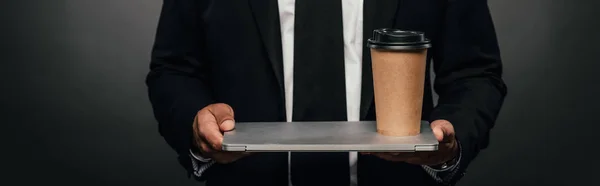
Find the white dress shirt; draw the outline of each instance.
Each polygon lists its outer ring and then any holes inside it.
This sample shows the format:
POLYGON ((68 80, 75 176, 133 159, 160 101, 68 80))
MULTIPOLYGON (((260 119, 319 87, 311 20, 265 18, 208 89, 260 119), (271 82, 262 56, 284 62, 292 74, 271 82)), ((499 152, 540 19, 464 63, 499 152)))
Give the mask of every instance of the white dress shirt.
MULTIPOLYGON (((345 75, 347 114, 348 121, 359 121, 360 117, 361 84, 362 72, 363 34, 363 0, 342 0, 343 22, 343 28, 345 75)), ((278 0, 278 8, 279 10, 283 60, 283 65, 285 93, 286 118, 287 122, 292 122, 293 104, 293 95, 294 81, 293 77, 294 63, 294 50, 295 0, 278 0)), ((200 176, 202 172, 214 164, 214 162, 192 154, 194 172, 196 176, 200 176), (200 166, 196 161, 207 162, 200 166)), ((357 152, 349 152, 350 178, 350 186, 357 186, 357 152)), ((440 182, 442 180, 435 174, 443 170, 436 170, 428 167, 424 167, 427 172, 440 182)), ((290 166, 288 166, 288 175, 289 185, 292 186, 290 171, 290 166)), ((456 166, 452 166, 444 169, 443 171, 449 170, 456 166)), ((288 165, 290 165, 290 155, 288 152, 288 165)))

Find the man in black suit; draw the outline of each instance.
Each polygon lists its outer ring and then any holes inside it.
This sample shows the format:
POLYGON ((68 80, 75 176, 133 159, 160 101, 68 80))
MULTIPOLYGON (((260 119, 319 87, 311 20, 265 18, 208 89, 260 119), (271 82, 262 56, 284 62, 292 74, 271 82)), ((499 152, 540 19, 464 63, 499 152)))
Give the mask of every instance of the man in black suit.
POLYGON ((178 154, 180 163, 199 180, 205 180, 207 185, 296 185, 451 185, 457 182, 480 150, 487 147, 490 130, 494 124, 506 93, 506 87, 501 78, 502 66, 494 28, 486 0, 363 0, 350 1, 332 0, 164 0, 152 55, 151 70, 147 78, 150 97, 161 135, 178 154), (371 154, 341 153, 232 153, 220 151, 222 132, 234 129, 235 122, 264 121, 375 120, 370 54, 365 44, 373 30, 378 28, 396 28, 423 32, 433 42, 427 60, 432 62, 436 76, 433 86, 439 97, 439 103, 434 107, 429 74, 424 82, 423 119, 431 121, 434 132, 441 144, 439 151, 424 153, 379 153, 371 154))

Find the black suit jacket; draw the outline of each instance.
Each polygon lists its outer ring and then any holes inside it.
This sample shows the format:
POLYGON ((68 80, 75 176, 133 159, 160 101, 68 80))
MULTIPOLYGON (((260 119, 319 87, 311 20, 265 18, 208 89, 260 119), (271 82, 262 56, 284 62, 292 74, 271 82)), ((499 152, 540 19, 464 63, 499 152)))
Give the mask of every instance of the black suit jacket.
MULTIPOLYGON (((235 118, 237 122, 258 121, 285 121, 284 92, 281 44, 277 0, 164 0, 151 59, 151 70, 147 77, 150 98, 161 134, 172 148, 178 153, 181 164, 188 170, 192 169, 188 151, 191 145, 192 121, 198 110, 209 104, 218 102, 230 104, 235 111, 235 118)), ((426 79, 423 106, 423 120, 447 119, 454 124, 457 137, 462 146, 462 159, 460 163, 460 171, 453 181, 457 181, 478 152, 487 146, 489 133, 494 124, 506 93, 506 88, 501 78, 502 66, 494 28, 486 0, 365 0, 364 11, 364 41, 370 37, 373 29, 387 27, 423 31, 432 42, 433 46, 428 54, 428 60, 433 60, 433 66, 436 76, 433 86, 439 97, 439 104, 434 108, 430 79, 426 79)), ((232 164, 212 166, 203 177, 209 185, 287 185, 287 153, 263 153, 244 158, 232 164)), ((360 185, 436 185, 435 181, 417 165, 389 162, 370 156, 359 155, 358 181, 360 185)), ((363 78, 361 106, 361 120, 375 120, 370 53, 365 46, 363 61, 363 78)))

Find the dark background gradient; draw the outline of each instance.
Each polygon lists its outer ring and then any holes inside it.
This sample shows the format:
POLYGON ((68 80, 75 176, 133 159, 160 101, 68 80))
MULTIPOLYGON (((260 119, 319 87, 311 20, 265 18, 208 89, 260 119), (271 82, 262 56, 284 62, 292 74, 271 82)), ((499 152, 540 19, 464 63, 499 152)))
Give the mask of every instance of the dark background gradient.
MULTIPOLYGON (((186 177, 176 161, 176 157, 159 135, 146 93, 144 78, 148 71, 149 55, 162 0, 5 0, 0 3, 2 27, 0 37, 1 106, 2 132, 1 185, 77 184, 88 185, 200 185, 186 177)), ((529 185, 581 185, 595 181, 594 176, 600 176, 596 137, 600 112, 600 92, 597 73, 600 66, 600 23, 598 11, 600 0, 490 0, 490 5, 496 25, 505 67, 505 78, 509 91, 502 113, 492 134, 491 146, 478 157, 460 186, 529 185)))

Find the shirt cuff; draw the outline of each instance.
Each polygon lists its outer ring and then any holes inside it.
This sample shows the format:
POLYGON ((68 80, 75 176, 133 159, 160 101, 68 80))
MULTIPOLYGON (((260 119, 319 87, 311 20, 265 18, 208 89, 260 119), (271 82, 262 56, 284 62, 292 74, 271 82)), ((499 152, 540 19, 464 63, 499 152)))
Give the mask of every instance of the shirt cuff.
POLYGON ((209 158, 204 158, 199 155, 195 153, 190 149, 190 156, 192 164, 193 172, 196 177, 201 177, 204 172, 213 165, 215 164, 215 161, 214 161, 209 158))
POLYGON ((206 163, 212 161, 210 158, 205 158, 198 154, 193 152, 191 148, 189 151, 191 157, 196 160, 202 162, 206 163))
POLYGON ((439 169, 433 168, 429 166, 425 165, 421 165, 427 173, 431 176, 439 183, 446 183, 450 181, 455 176, 459 169, 460 163, 460 161, 462 157, 462 148, 458 142, 459 148, 459 154, 457 158, 458 158, 453 165, 449 165, 442 167, 439 169))

